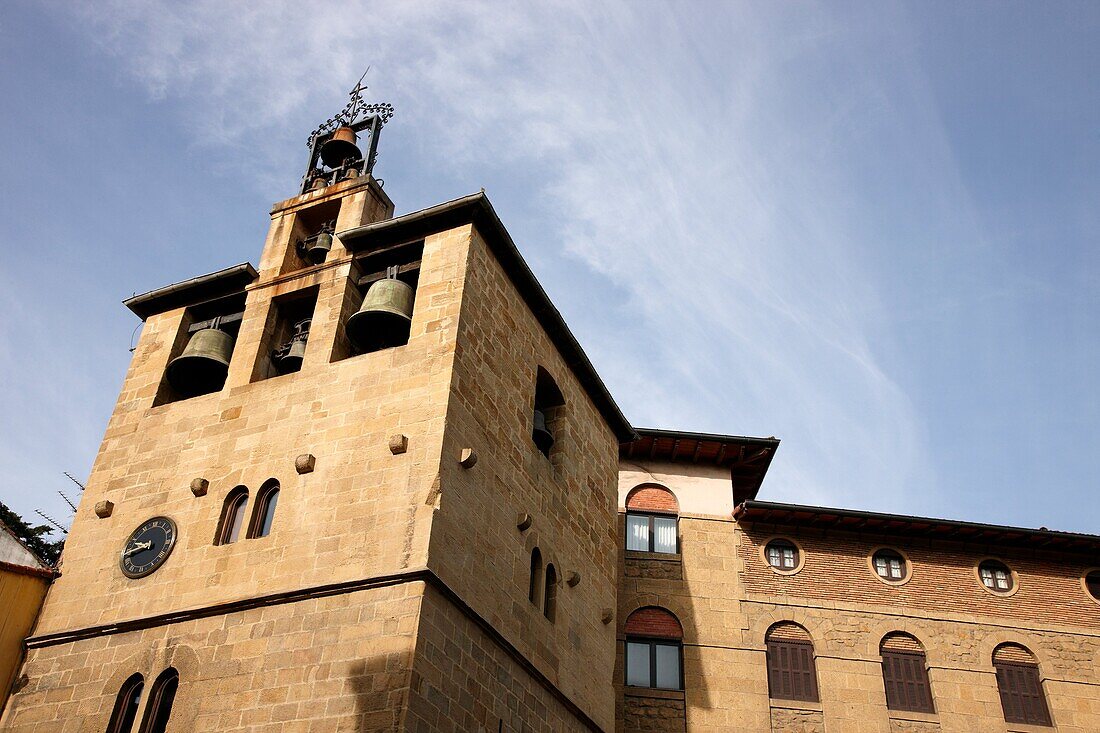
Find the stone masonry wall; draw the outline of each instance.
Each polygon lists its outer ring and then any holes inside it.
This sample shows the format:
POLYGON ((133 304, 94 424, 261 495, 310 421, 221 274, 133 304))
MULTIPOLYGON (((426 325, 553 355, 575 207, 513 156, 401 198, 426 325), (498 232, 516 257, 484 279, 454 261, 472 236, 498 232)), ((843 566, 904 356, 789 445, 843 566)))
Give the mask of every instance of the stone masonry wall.
POLYGON ((24 670, 29 679, 27 686, 11 698, 0 728, 11 733, 99 733, 105 730, 121 684, 136 671, 144 676, 146 687, 165 669, 173 665, 180 674, 180 684, 167 732, 217 731, 221 733, 367 732, 402 730, 423 584, 407 584, 285 604, 30 650, 24 670))
POLYGON ((615 499, 617 440, 478 233, 472 230, 440 479, 439 512, 433 524, 429 566, 554 682, 564 693, 606 729, 613 728, 614 625, 601 622, 602 610, 615 607, 615 499), (566 399, 554 421, 555 444, 548 460, 531 440, 536 373, 541 364, 552 376, 566 399), (551 623, 528 599, 530 552, 537 545, 545 562, 554 564, 558 574, 556 619, 551 623), (457 461, 462 448, 477 451, 477 465, 465 470, 457 461), (517 527, 517 514, 529 513, 533 525, 523 533, 517 527), (572 587, 564 581, 575 572, 580 581, 572 587))
MULTIPOLYGON (((436 481, 461 289, 454 281, 464 249, 451 247, 445 234, 426 239, 409 344, 330 363, 351 263, 338 245, 328 263, 281 276, 274 263, 264 269, 266 278, 251 286, 226 385, 220 392, 152 406, 184 317, 182 308, 148 318, 68 538, 62 575, 45 605, 38 633, 48 633, 206 605, 250 596, 384 574, 425 564, 432 509, 424 504, 436 481), (308 287, 320 288, 302 371, 251 382, 272 298, 308 287), (246 485, 253 494, 268 478, 278 479, 282 487, 271 535, 215 547, 213 541, 224 497, 237 485, 246 485), (121 575, 117 559, 127 536, 141 521, 156 515, 170 516, 178 524, 178 545, 161 570, 133 581, 121 575), (300 475, 294 469, 296 455, 315 454, 316 471, 300 475), (408 435, 408 453, 394 456, 387 447, 391 434, 408 435), (104 498, 115 503, 113 516, 100 520, 91 509, 104 498), (208 495, 196 498, 188 488, 193 478, 209 480, 208 495)), ((284 220, 296 214, 290 209, 275 214, 263 262, 275 263, 292 244, 284 220)), ((362 207, 351 202, 337 229, 361 223, 362 207)))

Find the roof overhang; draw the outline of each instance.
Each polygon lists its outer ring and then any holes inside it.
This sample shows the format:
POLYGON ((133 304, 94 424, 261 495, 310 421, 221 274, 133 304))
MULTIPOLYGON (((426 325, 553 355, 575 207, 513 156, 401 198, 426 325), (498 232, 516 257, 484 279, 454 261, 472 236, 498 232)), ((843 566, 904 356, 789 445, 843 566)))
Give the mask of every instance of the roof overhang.
POLYGON ((144 321, 150 316, 183 307, 194 305, 239 292, 257 279, 258 273, 252 265, 246 262, 212 273, 193 278, 126 299, 122 303, 144 321))
POLYGON ((1095 553, 1100 550, 1100 536, 1057 531, 984 524, 951 520, 750 500, 741 503, 733 514, 739 522, 747 524, 762 524, 838 531, 861 532, 1013 547, 1037 550, 1095 553))
POLYGON ((526 263, 484 193, 480 192, 442 204, 387 220, 369 224, 336 233, 344 247, 352 253, 411 241, 472 223, 482 236, 507 275, 620 442, 632 440, 636 435, 579 344, 526 263))
POLYGON ((758 492, 780 442, 776 437, 762 438, 643 428, 637 428, 638 439, 620 444, 620 460, 664 461, 716 466, 730 470, 735 502, 754 498, 758 492))

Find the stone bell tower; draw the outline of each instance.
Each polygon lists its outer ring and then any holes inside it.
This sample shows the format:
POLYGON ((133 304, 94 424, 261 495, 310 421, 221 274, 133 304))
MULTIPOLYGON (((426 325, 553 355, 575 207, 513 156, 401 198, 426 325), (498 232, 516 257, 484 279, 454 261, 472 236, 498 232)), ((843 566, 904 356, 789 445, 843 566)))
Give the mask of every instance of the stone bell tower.
POLYGON ((128 299, 126 304, 145 324, 70 533, 62 568, 31 638, 19 683, 0 719, 1 731, 431 731, 610 730, 614 728, 615 596, 617 445, 634 434, 525 262, 482 192, 400 217, 373 172, 378 140, 393 108, 363 103, 358 85, 345 109, 309 136, 310 160, 298 195, 275 205, 258 267, 243 263, 128 299))

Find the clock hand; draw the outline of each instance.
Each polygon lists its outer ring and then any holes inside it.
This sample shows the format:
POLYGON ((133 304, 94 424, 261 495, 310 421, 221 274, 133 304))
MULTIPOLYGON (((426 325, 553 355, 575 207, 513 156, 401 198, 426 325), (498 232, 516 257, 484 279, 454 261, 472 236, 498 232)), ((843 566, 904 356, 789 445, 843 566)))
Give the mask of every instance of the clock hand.
POLYGON ((152 547, 152 541, 147 541, 145 542, 137 543, 132 547, 125 552, 124 557, 128 557, 138 552, 152 547))

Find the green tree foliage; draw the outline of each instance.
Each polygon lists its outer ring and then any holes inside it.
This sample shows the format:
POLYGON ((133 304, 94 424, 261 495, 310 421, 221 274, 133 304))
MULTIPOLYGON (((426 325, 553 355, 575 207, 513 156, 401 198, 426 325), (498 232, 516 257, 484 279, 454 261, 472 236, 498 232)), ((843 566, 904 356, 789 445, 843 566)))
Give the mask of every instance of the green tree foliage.
POLYGON ((17 537, 39 558, 51 566, 55 566, 64 544, 64 539, 52 541, 47 538, 55 529, 49 525, 42 525, 32 526, 26 523, 23 518, 0 501, 0 520, 17 537))

